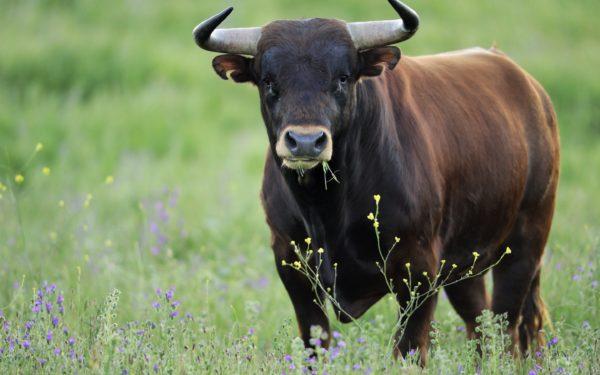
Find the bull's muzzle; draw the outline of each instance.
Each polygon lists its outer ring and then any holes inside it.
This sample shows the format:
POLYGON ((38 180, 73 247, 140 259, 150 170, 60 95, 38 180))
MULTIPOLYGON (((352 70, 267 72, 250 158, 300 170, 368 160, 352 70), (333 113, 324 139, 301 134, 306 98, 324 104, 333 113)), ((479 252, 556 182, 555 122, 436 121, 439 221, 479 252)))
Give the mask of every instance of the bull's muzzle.
POLYGON ((310 169, 325 161, 330 161, 332 154, 332 140, 330 131, 325 126, 307 125, 295 125, 287 126, 281 133, 276 146, 277 155, 282 158, 284 166, 293 169, 310 169))

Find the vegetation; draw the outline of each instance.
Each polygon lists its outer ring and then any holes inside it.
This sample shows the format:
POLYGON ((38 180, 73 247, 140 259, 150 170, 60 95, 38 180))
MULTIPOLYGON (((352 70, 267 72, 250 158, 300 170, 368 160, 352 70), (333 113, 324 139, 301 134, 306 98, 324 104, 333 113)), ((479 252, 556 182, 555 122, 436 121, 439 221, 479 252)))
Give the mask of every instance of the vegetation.
MULTIPOLYGON (((390 358, 388 342, 396 322, 397 306, 393 299, 383 299, 356 324, 334 326, 332 349, 316 359, 308 358, 299 340, 292 307, 275 271, 267 229, 258 196, 267 142, 254 87, 221 81, 211 69, 212 54, 197 49, 190 34, 195 24, 225 7, 223 1, 3 0, 0 4, 0 312, 0 373, 64 372, 102 373, 302 373, 307 366, 321 373, 375 373, 420 372, 414 353, 399 362, 390 358)), ((419 34, 401 46, 405 55, 433 53, 467 47, 497 45, 536 77, 550 93, 559 115, 562 141, 562 173, 553 230, 544 261, 541 289, 554 323, 546 333, 548 344, 530 357, 516 361, 504 352, 508 340, 502 333, 503 318, 485 313, 481 318, 483 362, 477 359, 477 343, 466 341, 463 324, 442 294, 438 305, 427 373, 600 373, 599 267, 600 201, 595 195, 600 187, 600 44, 597 37, 598 1, 510 0, 501 2, 462 0, 411 2, 423 17, 419 34)), ((227 24, 235 26, 261 25, 275 19, 317 16, 357 20, 389 18, 393 13, 386 1, 248 0, 239 4, 227 24)), ((316 344, 323 333, 314 331, 316 344)), ((336 183, 324 173, 325 182, 336 183)))

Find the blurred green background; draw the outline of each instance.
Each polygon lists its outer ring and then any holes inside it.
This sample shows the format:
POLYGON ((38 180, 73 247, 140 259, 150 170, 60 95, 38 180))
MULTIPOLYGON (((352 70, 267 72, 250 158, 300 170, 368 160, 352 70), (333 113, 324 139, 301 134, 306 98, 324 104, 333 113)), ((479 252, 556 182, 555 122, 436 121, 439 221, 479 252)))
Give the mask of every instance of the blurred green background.
MULTIPOLYGON (((223 332, 251 320, 262 332, 260 339, 264 345, 285 320, 293 318, 293 310, 273 268, 269 234, 259 202, 259 189, 267 143, 256 90, 250 85, 238 85, 220 80, 210 67, 213 54, 197 49, 190 32, 197 23, 230 5, 237 7, 225 26, 256 26, 277 19, 319 16, 354 21, 394 17, 394 12, 386 1, 341 0, 151 1, 136 0, 63 1, 0 0, 0 181, 8 187, 0 201, 0 307, 8 306, 24 277, 26 290, 44 280, 56 281, 64 290, 76 290, 82 310, 101 301, 113 286, 124 292, 118 314, 121 320, 135 319, 139 311, 148 307, 153 288, 174 285, 189 310, 213 314, 223 332), (16 173, 25 176, 21 185, 13 181, 16 173), (44 144, 43 151, 33 153, 38 141, 44 144), (105 184, 106 176, 114 176, 114 184, 105 184), (43 175, 42 167, 50 167, 50 176, 43 175)), ((526 1, 410 1, 422 18, 418 35, 400 46, 405 55, 428 54, 476 46, 498 46, 540 81, 553 99, 560 122, 562 149, 561 181, 554 226, 546 255, 542 291, 554 320, 576 330, 585 319, 598 326, 598 257, 600 226, 600 61, 599 0, 534 0, 526 1)), ((443 298, 437 316, 453 314, 443 298)), ((371 311, 394 316, 388 304, 371 311)))

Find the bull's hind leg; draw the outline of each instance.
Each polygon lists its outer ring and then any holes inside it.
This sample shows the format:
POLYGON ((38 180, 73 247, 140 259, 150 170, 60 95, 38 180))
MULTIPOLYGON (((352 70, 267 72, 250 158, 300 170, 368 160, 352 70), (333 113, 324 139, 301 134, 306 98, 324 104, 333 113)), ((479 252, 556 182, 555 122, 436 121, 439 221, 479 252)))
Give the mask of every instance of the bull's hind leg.
POLYGON ((507 239, 504 246, 509 246, 513 253, 506 256, 493 270, 493 276, 494 282, 492 311, 497 314, 507 314, 509 335, 511 335, 513 348, 519 342, 523 355, 527 352, 535 339, 540 337, 540 331, 545 314, 545 309, 539 293, 539 280, 541 259, 550 229, 553 207, 553 200, 543 209, 524 211, 520 213, 513 230, 507 239))
POLYGON ((475 331, 476 323, 476 318, 481 314, 483 310, 489 309, 490 304, 485 285, 484 275, 479 276, 464 280, 456 284, 450 285, 444 288, 450 302, 458 314, 466 324, 467 338, 472 339, 476 337, 475 331))

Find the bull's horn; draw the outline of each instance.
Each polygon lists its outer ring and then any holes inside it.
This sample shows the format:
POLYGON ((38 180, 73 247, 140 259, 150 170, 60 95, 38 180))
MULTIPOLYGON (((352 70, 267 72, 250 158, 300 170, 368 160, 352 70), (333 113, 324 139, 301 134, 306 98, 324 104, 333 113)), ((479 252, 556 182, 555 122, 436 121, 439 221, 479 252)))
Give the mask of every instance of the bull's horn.
POLYGON ((376 21, 348 23, 348 28, 357 49, 362 50, 393 44, 409 39, 417 31, 419 24, 419 15, 412 9, 398 0, 388 0, 401 18, 396 20, 376 21))
POLYGON ((220 13, 206 20, 200 24, 192 31, 196 42, 203 49, 215 52, 250 55, 253 56, 257 54, 257 45, 261 35, 261 27, 249 28, 216 29, 230 14, 233 10, 233 7, 229 7, 220 13))

